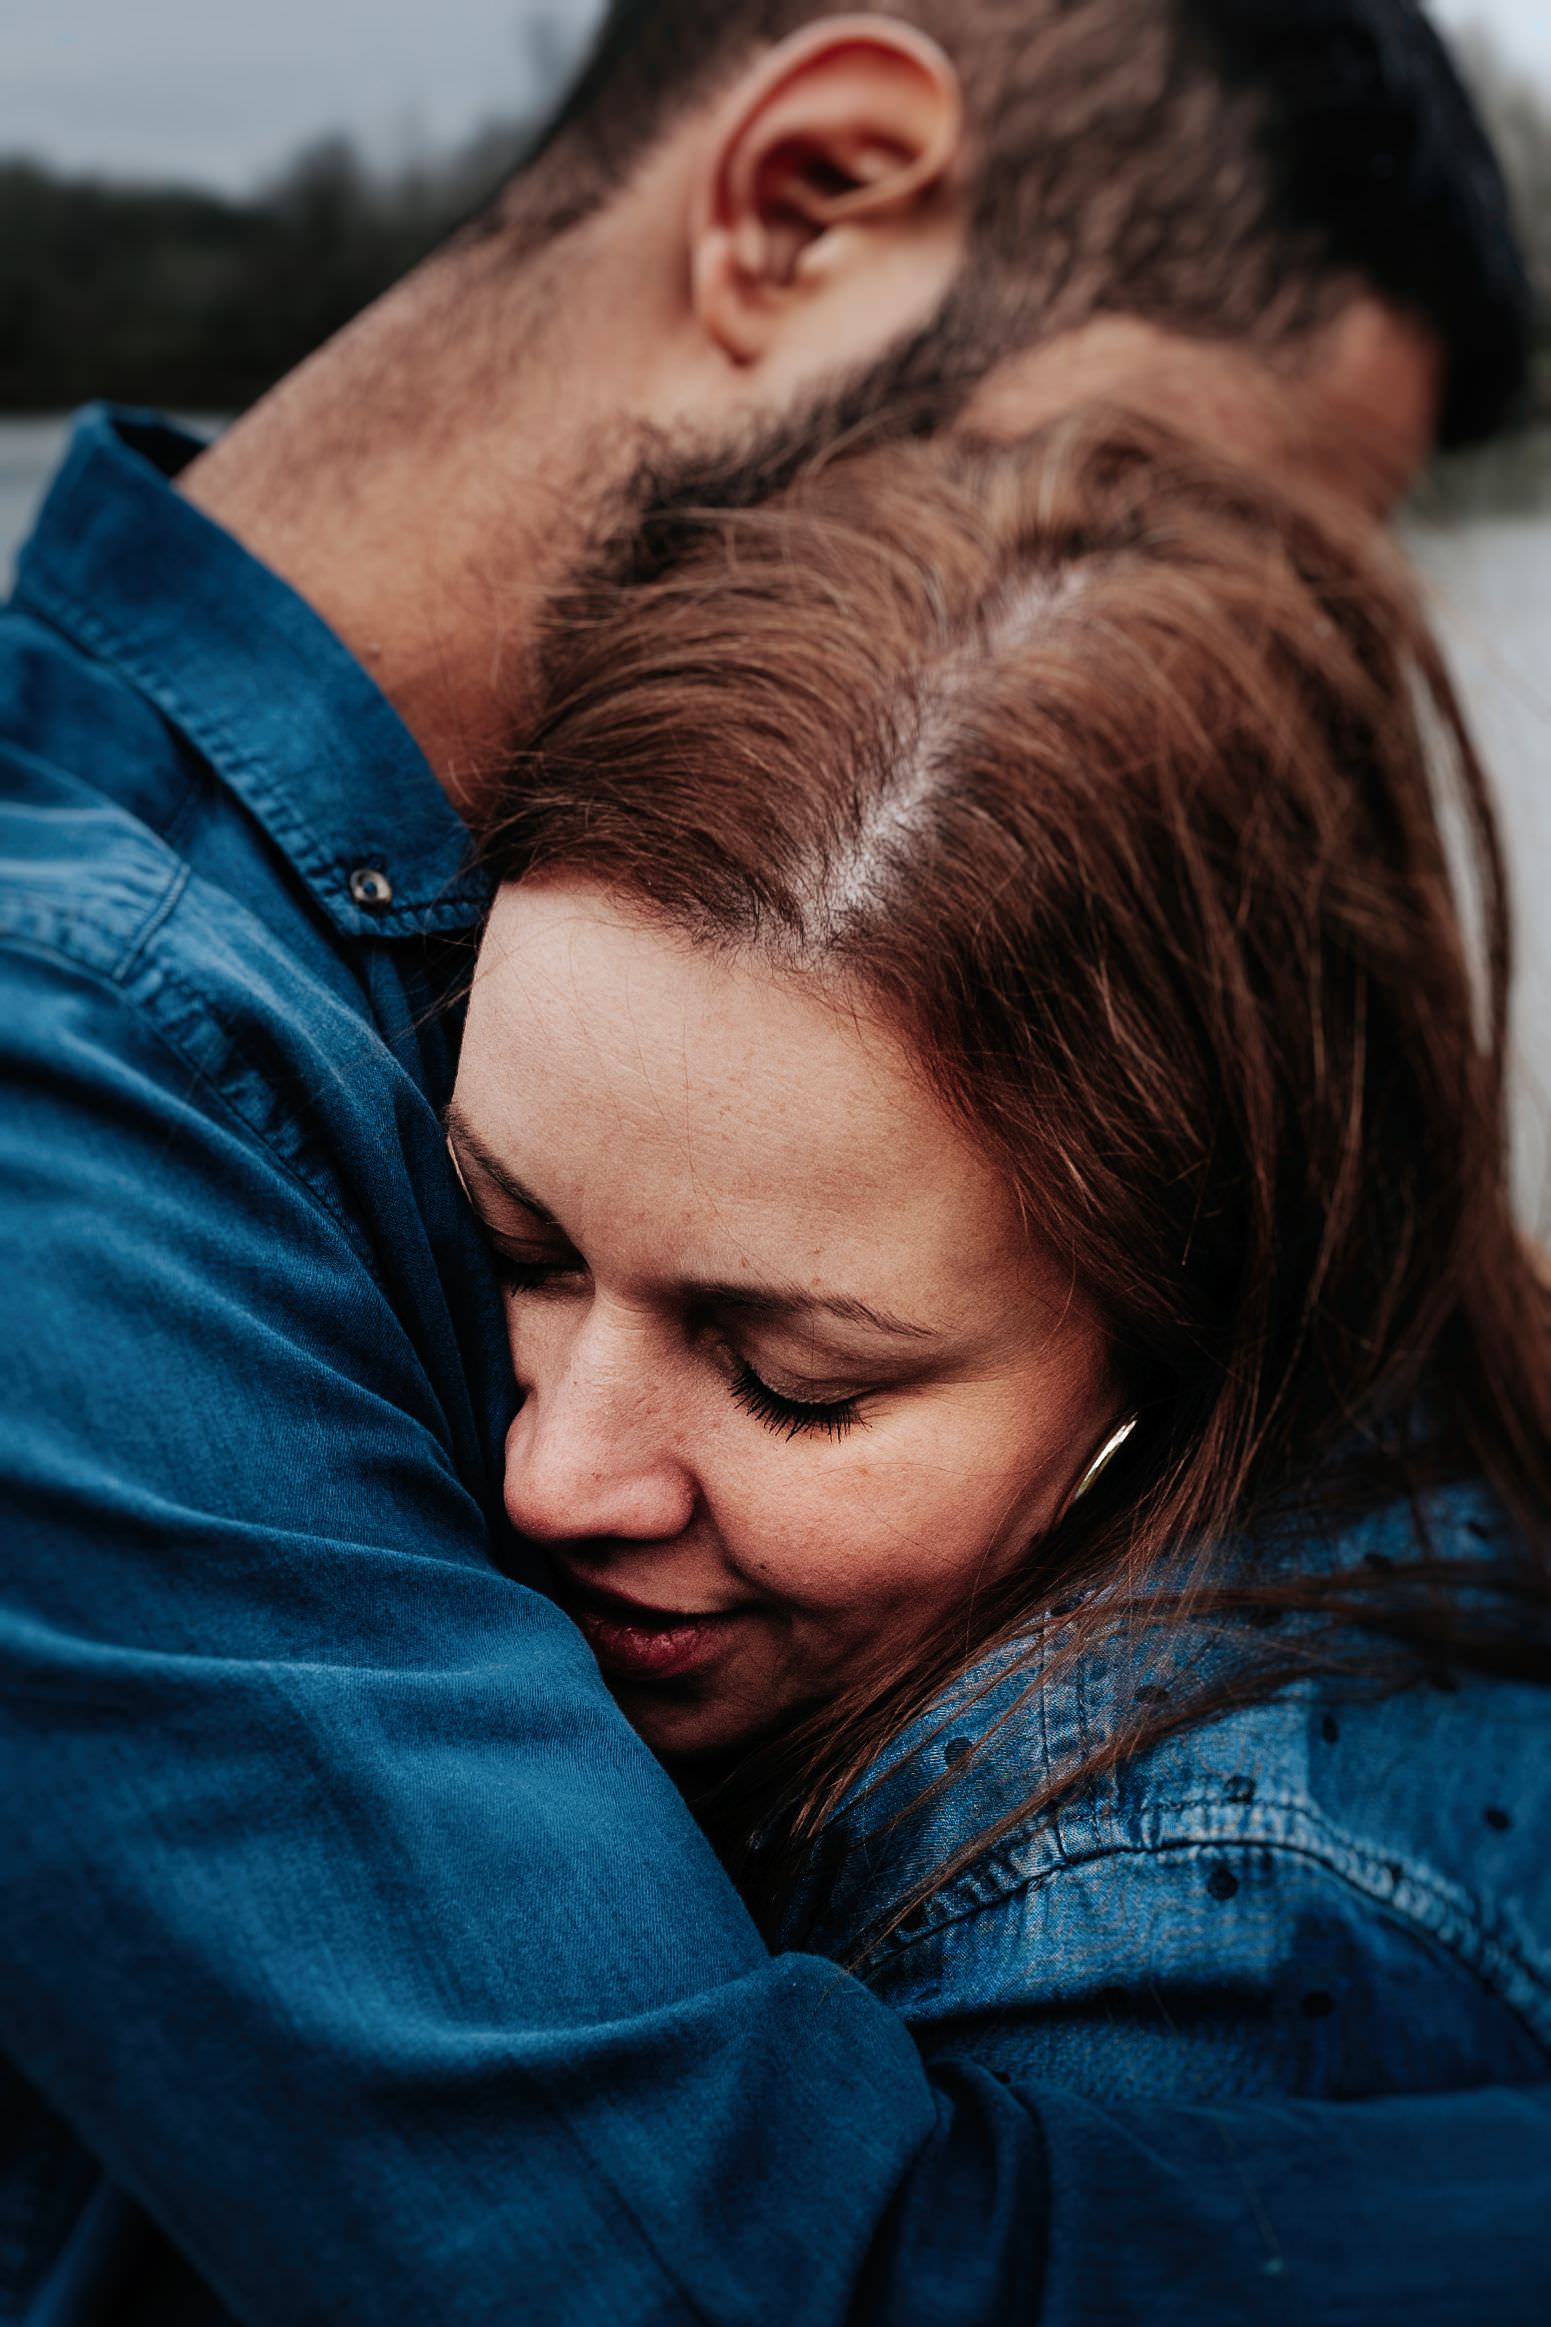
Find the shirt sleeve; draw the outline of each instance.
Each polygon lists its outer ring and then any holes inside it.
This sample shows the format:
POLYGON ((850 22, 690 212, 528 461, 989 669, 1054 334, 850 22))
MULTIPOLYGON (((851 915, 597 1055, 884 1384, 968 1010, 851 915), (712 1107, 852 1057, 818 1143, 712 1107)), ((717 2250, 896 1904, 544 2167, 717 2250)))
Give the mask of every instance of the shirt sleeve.
POLYGON ((1383 2327, 1543 2327, 1551 2255, 1551 2094, 1543 2087, 1356 2102, 1234 2100, 1196 2107, 1169 2100, 1102 2103, 1049 2085, 1000 2090, 981 2070, 937 2069, 942 2125, 895 2213, 887 2263, 910 2290, 944 2295, 941 2311, 880 2308, 869 2317, 1037 2321, 1039 2327, 1306 2327, 1313 2321, 1383 2327), (966 2240, 934 2251, 929 2182, 947 2200, 965 2180, 963 2160, 979 2141, 981 2191, 992 2180, 1001 2132, 1029 2108, 1038 2116, 1048 2165, 1041 2266, 1031 2307, 1016 2283, 990 2292, 982 2311, 955 2311, 955 2289, 986 2287, 990 2266, 966 2240))

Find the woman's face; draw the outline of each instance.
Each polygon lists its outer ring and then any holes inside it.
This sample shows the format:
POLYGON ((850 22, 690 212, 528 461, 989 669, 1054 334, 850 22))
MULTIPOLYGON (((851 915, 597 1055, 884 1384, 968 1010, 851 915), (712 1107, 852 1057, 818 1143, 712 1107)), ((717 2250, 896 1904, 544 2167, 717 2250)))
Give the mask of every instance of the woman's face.
POLYGON ((938 1631, 1060 1511, 1112 1419, 1114 1403, 1101 1331, 1060 1273, 1030 1247, 1004 1182, 940 1109, 895 1038, 811 980, 699 950, 580 880, 509 887, 498 900, 480 960, 449 1131, 458 1165, 504 1276, 511 1351, 522 1402, 506 1448, 506 1501, 514 1526, 552 1559, 560 1591, 632 1721, 662 1753, 687 1754, 733 1747, 836 1690, 871 1649, 938 1631))

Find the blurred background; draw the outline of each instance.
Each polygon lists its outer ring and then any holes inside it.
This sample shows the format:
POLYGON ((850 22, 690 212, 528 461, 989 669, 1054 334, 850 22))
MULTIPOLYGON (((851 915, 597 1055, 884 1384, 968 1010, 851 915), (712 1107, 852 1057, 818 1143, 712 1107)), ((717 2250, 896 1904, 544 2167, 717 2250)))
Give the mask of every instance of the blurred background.
MULTIPOLYGON (((70 408, 100 395, 217 421, 236 412, 417 259, 500 180, 556 98, 588 42, 601 0, 266 0, 26 0, 0 21, 0 583, 58 454, 70 408)), ((1518 1026, 1521 1165, 1526 1203, 1551 1230, 1551 596, 1551 0, 1432 0, 1501 146, 1535 270, 1541 323, 1537 404, 1510 440, 1438 470, 1407 520, 1503 794, 1519 892, 1522 961, 1518 1026)))

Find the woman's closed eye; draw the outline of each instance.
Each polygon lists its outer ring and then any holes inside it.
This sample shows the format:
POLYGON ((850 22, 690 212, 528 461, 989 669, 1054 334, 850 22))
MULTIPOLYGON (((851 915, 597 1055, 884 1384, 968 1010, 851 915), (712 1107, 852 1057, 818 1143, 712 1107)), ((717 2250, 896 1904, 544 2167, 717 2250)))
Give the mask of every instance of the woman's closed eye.
MULTIPOLYGON (((724 1345, 723 1373, 735 1403, 771 1430, 790 1439, 818 1431, 838 1440, 862 1420, 863 1391, 849 1392, 840 1397, 809 1398, 775 1387, 746 1358, 724 1345)), ((510 1241, 487 1233, 496 1275, 504 1290, 516 1295, 569 1294, 587 1282, 587 1262, 571 1247, 550 1245, 516 1249, 510 1241)))
POLYGON ((781 1392, 756 1373, 746 1360, 737 1360, 732 1378, 732 1394, 736 1402, 768 1427, 790 1438, 817 1431, 839 1439, 861 1420, 862 1393, 831 1400, 802 1400, 781 1392))

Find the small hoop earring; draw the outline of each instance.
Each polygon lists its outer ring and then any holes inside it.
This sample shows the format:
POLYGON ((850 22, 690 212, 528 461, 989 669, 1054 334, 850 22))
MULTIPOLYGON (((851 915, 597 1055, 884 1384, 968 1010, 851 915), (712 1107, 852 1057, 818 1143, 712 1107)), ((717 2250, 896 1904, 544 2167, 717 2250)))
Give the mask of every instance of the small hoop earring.
POLYGON ((1139 1416, 1132 1414, 1114 1429, 1087 1467, 1071 1497, 1071 1506, 1081 1500, 1099 1480, 1114 1458, 1131 1437, 1138 1426, 1139 1416))
POLYGON ((445 1143, 447 1153, 464 1198, 473 1209, 473 1200, 464 1171, 451 1135, 448 1134, 445 1143))

